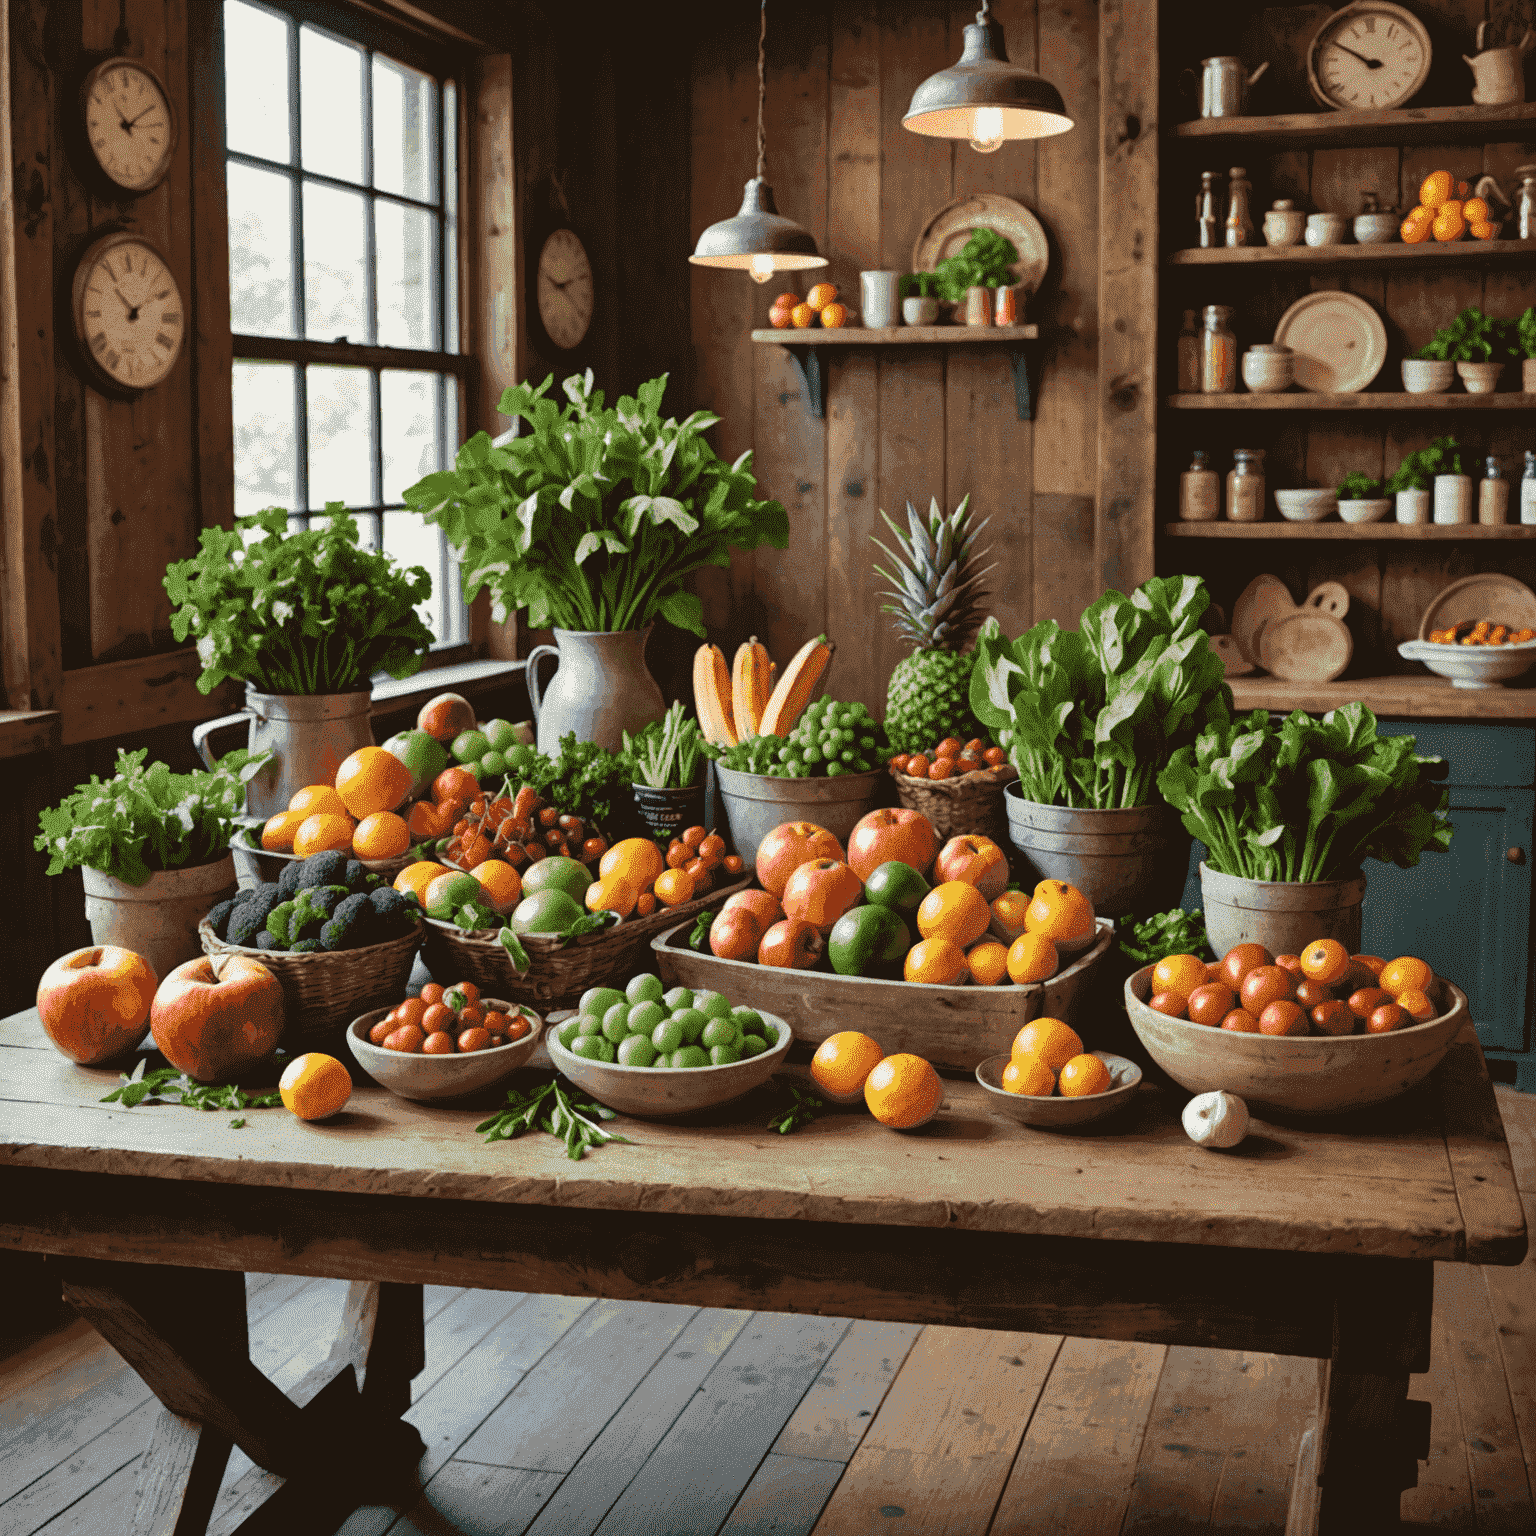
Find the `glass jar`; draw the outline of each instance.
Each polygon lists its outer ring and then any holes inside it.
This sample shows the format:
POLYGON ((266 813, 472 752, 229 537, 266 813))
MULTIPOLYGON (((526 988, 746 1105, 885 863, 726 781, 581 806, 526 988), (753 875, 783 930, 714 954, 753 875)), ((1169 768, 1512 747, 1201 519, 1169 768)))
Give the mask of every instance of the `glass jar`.
POLYGON ((1478 510, 1478 523, 1484 526, 1501 526, 1507 524, 1510 495, 1510 488, 1496 457, 1489 455, 1485 464, 1485 476, 1479 487, 1478 510))
POLYGON ((1180 486, 1179 513, 1180 520, 1201 522, 1217 520, 1220 510, 1220 480, 1216 471, 1211 468, 1205 451, 1197 449, 1193 453, 1190 467, 1181 476, 1180 486))
POLYGON ((1234 466, 1227 476, 1227 519, 1232 522, 1251 523, 1263 520, 1265 508, 1265 480, 1263 466, 1264 450, 1236 449, 1234 453, 1234 466))
POLYGON ((1202 364, 1202 340, 1195 309, 1188 309, 1183 312, 1183 323, 1177 339, 1176 388, 1179 393, 1197 393, 1201 391, 1202 364))
POLYGON ((1197 246, 1205 250, 1219 245, 1218 230, 1220 219, 1220 194, 1215 184, 1218 173, 1211 171, 1201 172, 1201 188, 1196 199, 1197 233, 1197 246))
POLYGON ((1201 337, 1201 393, 1231 393, 1236 391, 1238 369, 1236 336, 1230 325, 1234 309, 1226 306, 1208 305, 1203 310, 1204 327, 1201 337))

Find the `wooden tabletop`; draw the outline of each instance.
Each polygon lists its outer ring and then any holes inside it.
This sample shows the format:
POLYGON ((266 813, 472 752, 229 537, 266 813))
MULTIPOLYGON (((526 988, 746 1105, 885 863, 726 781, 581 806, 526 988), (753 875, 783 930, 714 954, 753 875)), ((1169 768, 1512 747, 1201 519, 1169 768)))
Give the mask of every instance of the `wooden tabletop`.
POLYGON ((619 1119, 612 1126, 633 1139, 571 1162, 554 1139, 541 1134, 487 1146, 472 1129, 488 1110, 411 1104, 363 1080, 342 1116, 309 1125, 279 1109, 248 1111, 239 1130, 228 1113, 198 1113, 172 1104, 126 1109, 98 1102, 117 1082, 116 1071, 79 1068, 54 1051, 31 1011, 0 1022, 0 1166, 343 1192, 579 1208, 857 1223, 1489 1263, 1517 1263, 1525 1251, 1525 1224, 1496 1100, 1471 1026, 1430 1081, 1392 1105, 1328 1126, 1257 1121, 1248 1142, 1230 1154, 1201 1150, 1187 1140, 1177 1120, 1184 1098, 1144 1084, 1131 1108, 1094 1135, 1032 1131, 998 1112, 975 1082, 948 1078, 946 1106, 932 1125, 908 1136, 886 1130, 859 1109, 833 1112, 788 1137, 764 1128, 774 1101, 763 1091, 690 1126, 619 1119))

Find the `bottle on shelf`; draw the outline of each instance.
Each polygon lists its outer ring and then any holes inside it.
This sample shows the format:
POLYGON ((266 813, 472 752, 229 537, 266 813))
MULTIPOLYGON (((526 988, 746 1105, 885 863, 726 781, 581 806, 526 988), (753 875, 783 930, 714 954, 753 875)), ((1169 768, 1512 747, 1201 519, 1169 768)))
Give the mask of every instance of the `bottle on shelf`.
POLYGON ((1516 167, 1515 176, 1517 180, 1513 208, 1513 236, 1522 240, 1536 240, 1536 163, 1516 167))
POLYGON ((1485 463, 1485 476, 1479 485, 1478 508, 1478 523, 1484 526, 1502 526, 1507 523, 1510 494, 1510 487, 1495 456, 1489 455, 1485 463))
POLYGON ((1228 175, 1228 201, 1225 225, 1225 245, 1230 248, 1243 247, 1253 243, 1254 227, 1250 212, 1252 185, 1243 166, 1230 167, 1228 175))
POLYGON ((1207 453, 1202 449, 1195 449, 1190 466, 1181 476, 1179 506, 1180 520, 1201 522, 1217 520, 1220 510, 1220 479, 1216 471, 1210 467, 1207 453))
POLYGON ((1202 346, 1201 333, 1194 308, 1183 311, 1183 323, 1177 339, 1176 387, 1179 393, 1198 393, 1201 389, 1202 363, 1202 346))
POLYGON ((1211 171, 1201 172, 1201 189, 1196 198, 1197 244, 1199 248, 1210 249, 1219 245, 1218 230, 1220 223, 1220 194, 1215 184, 1218 173, 1211 171))
POLYGON ((1237 385, 1237 341, 1230 324, 1234 311, 1230 306, 1208 305, 1203 310, 1204 328, 1201 338, 1202 347, 1201 388, 1202 393, 1234 393, 1237 385))
POLYGON ((1528 450, 1525 455, 1525 466, 1520 485, 1520 520, 1522 525, 1536 525, 1536 451, 1528 450))
POLYGON ((1264 450, 1236 449, 1234 453, 1234 465, 1227 478, 1227 520, 1237 523, 1250 523, 1263 521, 1265 507, 1265 479, 1263 467, 1264 450))

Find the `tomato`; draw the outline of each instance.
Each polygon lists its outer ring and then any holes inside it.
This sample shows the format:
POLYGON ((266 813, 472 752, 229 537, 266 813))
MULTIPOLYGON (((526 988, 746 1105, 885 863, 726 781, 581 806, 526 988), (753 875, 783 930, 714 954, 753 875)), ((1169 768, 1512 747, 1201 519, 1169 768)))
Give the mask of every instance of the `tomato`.
POLYGON ((421 1047, 422 1054, 432 1055, 453 1054, 456 1050, 454 1037, 446 1031, 436 1031, 426 1036, 421 1047))
POLYGON ((429 1003, 418 997, 407 999, 396 1007, 393 1014, 399 1023, 420 1024, 429 1003))
POLYGON ((1236 992, 1240 990, 1244 979, 1251 970, 1261 966, 1273 965, 1273 956, 1263 946, 1256 943, 1245 943, 1233 947, 1221 960, 1222 980, 1236 992))
POLYGON ((1366 1019, 1366 1031, 1371 1034, 1382 1034, 1404 1027, 1413 1021, 1408 1011, 1396 1002, 1388 1002, 1374 1009, 1366 1019))
POLYGON ((1295 980, 1289 972, 1276 965, 1263 965, 1251 970, 1243 979, 1239 992, 1243 1007, 1259 1016, 1273 1002, 1294 1000, 1295 980))
POLYGON ((407 1053, 420 1052, 424 1038, 423 1030, 417 1025, 400 1025, 383 1042, 386 1049, 407 1053))
POLYGON ((489 1048, 491 1036, 488 1030, 482 1027, 466 1028, 458 1037, 457 1043, 459 1052, 468 1053, 483 1049, 489 1048))
POLYGON ((1150 996, 1148 1006, 1154 1010, 1172 1018, 1186 1018, 1187 999, 1180 994, 1172 992, 1161 992, 1150 996))
POLYGON ((1188 1017, 1192 1022, 1213 1027, 1219 1027, 1223 1018, 1236 1007, 1237 999, 1233 990, 1222 983, 1214 982, 1196 988, 1188 997, 1188 1017))
POLYGON ((1221 1021, 1220 1028, 1229 1032, 1252 1033, 1259 1033, 1259 1019, 1242 1007, 1230 1011, 1221 1021))
POLYGON ((1333 1000, 1334 994, 1330 987, 1312 979, 1302 979, 1295 986, 1295 1000, 1309 1011, 1321 1003, 1333 1000))
POLYGON ((1274 964, 1288 973, 1296 980, 1300 980, 1303 975, 1300 956, 1295 954, 1282 954, 1275 957, 1274 964))
POLYGON ((1334 1036, 1348 1035, 1354 1032, 1356 1020, 1347 1003, 1342 1000, 1334 999, 1315 1005, 1310 1012, 1311 1023, 1319 1033, 1334 1036))
POLYGON ((373 1025, 369 1032, 369 1040, 376 1045, 383 1046, 388 1036, 398 1026, 393 1017, 386 1017, 373 1025))
POLYGON ((1259 1018, 1260 1033, 1275 1036, 1308 1034, 1308 1019, 1305 1011, 1297 1002, 1286 1000, 1271 1002, 1262 1012, 1259 1018))
POLYGON ((425 985, 420 989, 419 1000, 425 1006, 441 1003, 445 989, 439 984, 433 982, 425 985))
POLYGON ((457 1016, 451 1008, 440 1002, 431 1005, 426 1010, 418 1027, 424 1034, 429 1034, 453 1029, 457 1022, 457 1016))

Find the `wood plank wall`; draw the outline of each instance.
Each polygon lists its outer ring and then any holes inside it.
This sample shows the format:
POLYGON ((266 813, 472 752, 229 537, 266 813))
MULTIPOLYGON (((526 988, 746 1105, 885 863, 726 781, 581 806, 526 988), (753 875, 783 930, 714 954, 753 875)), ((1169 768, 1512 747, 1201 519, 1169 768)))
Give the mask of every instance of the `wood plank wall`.
MULTIPOLYGON (((1423 608, 1448 583, 1481 570, 1505 570, 1536 586, 1536 549, 1496 543, 1223 545, 1182 539, 1159 548, 1158 570, 1192 570, 1205 576, 1227 611, 1244 585, 1261 570, 1281 576, 1298 600, 1322 579, 1339 580, 1350 590, 1355 657, 1350 676, 1416 672, 1395 650, 1400 640, 1416 637, 1423 608)), ((1216 418, 1163 412, 1159 448, 1158 521, 1176 519, 1178 478, 1193 447, 1206 446, 1224 474, 1235 446, 1264 448, 1269 487, 1333 486, 1350 470, 1389 476, 1403 456, 1450 431, 1462 446, 1464 470, 1480 479, 1485 455, 1498 454, 1506 474, 1517 480, 1536 435, 1530 413, 1307 416, 1255 413, 1216 418)), ((1389 274, 1254 274, 1239 268, 1164 269, 1158 345, 1166 389, 1182 309, 1210 303, 1234 303, 1240 345, 1269 340, 1284 309, 1311 290, 1343 289, 1369 300, 1385 320, 1390 352, 1377 388, 1401 389, 1399 363, 1470 303, 1496 316, 1518 315, 1536 300, 1535 263, 1515 270, 1395 270, 1389 274)), ((1320 149, 1248 155, 1256 216, 1276 198, 1291 197, 1303 209, 1358 213, 1362 187, 1376 190, 1383 206, 1412 207, 1424 176, 1441 167, 1470 182, 1489 172, 1509 191, 1514 167, 1533 159, 1533 143, 1320 149)), ((1234 8, 1205 4, 1191 17, 1189 5, 1165 0, 1161 14, 1165 123, 1187 120, 1199 111, 1177 72, 1214 52, 1237 52, 1253 67, 1267 58, 1271 68, 1249 97, 1250 112, 1314 111, 1304 72, 1307 42, 1333 5, 1234 8)), ((1435 66, 1415 105, 1466 104, 1472 80, 1460 55, 1473 53, 1476 24, 1488 18, 1513 41, 1534 18, 1532 0, 1407 0, 1431 31, 1435 66)), ((1165 142, 1162 165, 1164 249, 1195 244, 1193 206, 1201 169, 1227 171, 1232 155, 1165 142)), ((1507 369, 1501 388, 1519 388, 1518 361, 1507 369)))
MULTIPOLYGON (((1065 135, 988 154, 911 134, 900 122, 917 83, 955 60, 975 6, 934 0, 775 0, 768 14, 767 89, 768 174, 781 211, 808 228, 831 263, 826 275, 857 308, 860 269, 910 270, 913 244, 929 217, 955 199, 983 189, 1012 196, 1037 213, 1051 240, 1051 268, 1025 317, 1043 328, 1035 423, 1018 423, 1008 365, 998 351, 838 351, 827 372, 825 420, 810 416, 789 354, 748 340, 777 292, 811 282, 754 284, 743 274, 693 269, 691 310, 698 398, 723 417, 716 446, 726 458, 753 447, 759 484, 790 510, 791 548, 743 556, 702 584, 710 635, 729 647, 756 632, 782 665, 805 638, 825 630, 839 647, 826 683, 835 696, 883 706, 888 675, 904 653, 881 606, 870 537, 885 532, 878 510, 902 517, 905 502, 951 508, 969 493, 997 558, 991 606, 1011 634, 1046 616, 1071 624, 1099 591, 1093 564, 1098 411, 1097 351, 1098 21, 1095 0, 1002 0, 993 7, 1012 59, 1041 70, 1061 89, 1077 126, 1065 135)), ((692 233, 734 213, 755 164, 757 10, 746 5, 718 8, 701 20, 692 60, 692 233)))

